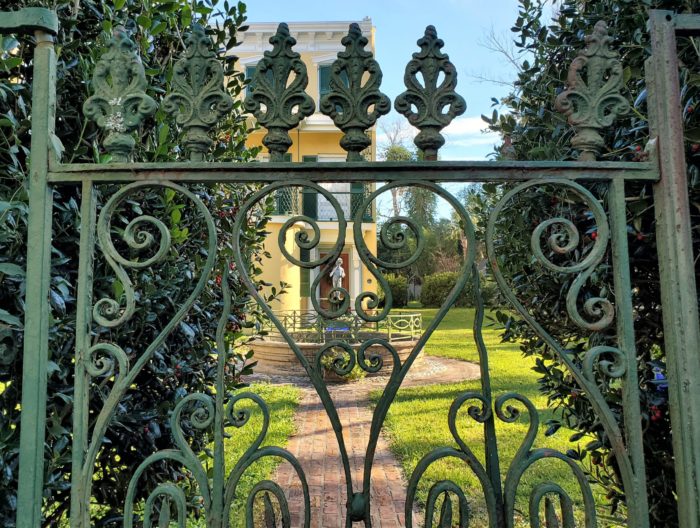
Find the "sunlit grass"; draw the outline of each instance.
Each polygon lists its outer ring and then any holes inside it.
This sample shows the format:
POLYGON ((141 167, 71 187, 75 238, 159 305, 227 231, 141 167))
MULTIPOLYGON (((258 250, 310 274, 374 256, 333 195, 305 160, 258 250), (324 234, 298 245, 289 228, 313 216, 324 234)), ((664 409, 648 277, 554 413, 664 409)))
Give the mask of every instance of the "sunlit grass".
MULTIPOLYGON (((399 459, 407 479, 423 456, 435 449, 442 446, 458 447, 448 428, 448 409, 456 396, 466 391, 482 392, 481 382, 477 380, 454 384, 439 384, 439 372, 435 376, 435 385, 401 389, 388 414, 386 429, 391 439, 391 448, 399 459)), ((523 357, 517 344, 502 343, 497 329, 489 326, 488 319, 483 330, 483 337, 488 350, 493 398, 508 392, 516 392, 531 400, 539 412, 540 426, 534 448, 545 447, 565 452, 577 446, 568 441, 569 432, 562 430, 550 437, 544 437, 544 423, 553 415, 547 407, 546 397, 539 392, 538 375, 531 370, 535 360, 523 357)), ((474 316, 474 309, 458 308, 450 311, 430 339, 424 350, 425 354, 479 362, 472 329, 474 316)), ((463 489, 470 504, 475 526, 487 526, 484 494, 477 478, 465 464, 454 458, 437 461, 428 469, 419 483, 417 496, 420 504, 425 504, 430 486, 441 480, 451 480, 463 489)), ((578 519, 582 518, 582 494, 569 467, 562 461, 548 459, 537 463, 526 470, 517 492, 516 510, 527 518, 529 496, 534 486, 546 481, 552 481, 562 486, 575 502, 578 519)), ((502 481, 524 438, 529 424, 529 420, 522 405, 512 402, 524 412, 518 423, 508 424, 496 419, 498 451, 502 481)), ((467 403, 458 417, 458 430, 466 444, 483 464, 485 452, 483 426, 467 415, 467 403)), ((424 328, 435 317, 436 309, 422 309, 424 328)), ((605 502, 594 490, 597 504, 605 502)), ((379 396, 375 391, 373 400, 379 396)))
MULTIPOLYGON (((300 400, 300 389, 290 385, 272 385, 265 383, 258 383, 251 386, 248 390, 260 396, 268 405, 270 412, 270 426, 260 448, 271 446, 286 447, 289 438, 295 431, 294 414, 300 400)), ((249 409, 251 413, 249 421, 241 428, 228 428, 232 438, 227 439, 225 447, 225 459, 227 471, 231 471, 247 450, 251 446, 262 429, 263 417, 257 406, 247 400, 243 400, 236 406, 236 410, 249 409)), ((251 465, 242 475, 236 495, 241 498, 235 502, 231 512, 231 527, 240 528, 245 527, 245 500, 254 486, 263 480, 270 479, 275 469, 281 462, 281 458, 268 456, 260 459, 251 465)))

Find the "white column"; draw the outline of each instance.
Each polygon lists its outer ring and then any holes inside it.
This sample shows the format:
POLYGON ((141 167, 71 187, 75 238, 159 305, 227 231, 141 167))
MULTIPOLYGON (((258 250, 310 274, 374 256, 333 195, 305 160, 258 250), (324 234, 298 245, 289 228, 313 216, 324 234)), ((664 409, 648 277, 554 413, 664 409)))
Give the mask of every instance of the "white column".
POLYGON ((350 276, 350 289, 352 305, 354 308, 354 300, 363 291, 362 278, 361 262, 357 248, 353 244, 352 251, 350 276))

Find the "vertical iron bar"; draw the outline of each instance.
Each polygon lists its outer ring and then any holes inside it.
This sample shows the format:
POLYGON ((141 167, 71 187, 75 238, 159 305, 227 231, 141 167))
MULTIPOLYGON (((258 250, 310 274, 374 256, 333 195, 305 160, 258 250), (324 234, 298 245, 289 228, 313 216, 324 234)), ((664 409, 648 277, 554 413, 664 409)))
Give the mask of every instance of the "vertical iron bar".
POLYGON ((52 36, 42 31, 37 31, 33 63, 31 162, 29 178, 29 210, 27 244, 27 259, 24 333, 20 447, 19 466, 18 504, 16 526, 20 528, 36 528, 41 525, 43 488, 47 382, 47 365, 49 354, 49 302, 51 247, 52 191, 47 179, 51 148, 50 137, 54 132, 56 61, 52 36))
POLYGON ((87 528, 90 524, 89 504, 85 504, 81 498, 85 496, 84 487, 92 484, 84 480, 84 462, 88 447, 89 431, 89 377, 85 368, 86 361, 90 361, 88 351, 91 346, 92 301, 93 289, 96 212, 95 192, 92 182, 85 181, 82 188, 79 267, 77 297, 75 379, 74 388, 73 428, 70 526, 76 528, 87 528))
MULTIPOLYGON (((483 339, 482 331, 485 313, 485 306, 481 288, 479 273, 476 265, 473 265, 471 272, 472 276, 472 283, 474 288, 475 312, 473 324, 473 334, 479 357, 480 382, 485 405, 489 410, 493 408, 493 397, 490 374, 489 357, 488 350, 483 339)), ((483 422, 485 455, 485 466, 486 472, 493 487, 497 509, 496 516, 497 528, 502 528, 507 525, 504 504, 504 497, 498 446, 495 423, 495 418, 492 413, 487 420, 483 422)))
POLYGON ((624 421, 627 449, 634 473, 633 489, 625 491, 628 509, 628 525, 637 528, 645 528, 649 526, 648 504, 640 401, 638 371, 634 326, 628 244, 625 193, 625 183, 623 179, 613 179, 610 185, 609 200, 609 213, 612 235, 612 251, 617 330, 617 345, 626 359, 626 376, 623 388, 623 403, 624 421))
POLYGON ((700 528, 700 355, 698 351, 700 336, 688 197, 676 42, 673 15, 670 11, 651 10, 649 25, 653 52, 646 66, 650 82, 648 92, 652 98, 649 102, 651 136, 657 139, 661 179, 654 187, 657 242, 663 314, 664 339, 669 385, 669 401, 673 432, 672 436, 676 474, 676 489, 678 500, 679 525, 688 528, 700 528))

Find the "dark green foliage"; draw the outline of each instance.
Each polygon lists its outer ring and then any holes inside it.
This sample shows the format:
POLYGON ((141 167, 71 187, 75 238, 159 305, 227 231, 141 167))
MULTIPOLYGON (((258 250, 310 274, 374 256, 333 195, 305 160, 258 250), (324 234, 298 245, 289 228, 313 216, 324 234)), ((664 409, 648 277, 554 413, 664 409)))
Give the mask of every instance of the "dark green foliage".
MULTIPOLYGON (((460 272, 438 272, 424 277, 423 282, 420 301, 424 307, 440 307, 445 301, 458 280, 461 274, 460 272)), ((473 307, 474 303, 472 297, 472 286, 470 280, 455 301, 454 306, 461 307, 473 307)))
POLYGON ((436 223, 436 215, 437 211, 438 197, 433 191, 415 186, 406 188, 403 200, 403 206, 406 216, 418 223, 424 230, 430 230, 436 223))
POLYGON ((406 277, 402 275, 396 275, 392 274, 386 276, 386 278, 390 288, 393 300, 393 307, 398 308, 405 307, 407 302, 408 294, 408 281, 406 277))
MULTIPOLYGON (((648 135, 644 62, 650 51, 646 30, 647 9, 658 8, 682 12, 700 12, 699 3, 687 0, 600 0, 595 2, 568 0, 559 3, 558 12, 552 22, 542 19, 544 0, 521 0, 519 16, 513 27, 517 45, 524 53, 514 91, 501 102, 507 111, 484 118, 505 140, 499 156, 520 160, 570 159, 576 155, 568 148, 571 132, 564 117, 553 111, 553 100, 565 84, 567 67, 598 19, 606 21, 622 56, 627 98, 635 104, 632 112, 604 132, 609 150, 602 155, 605 160, 642 160, 648 135)), ((662 325, 651 188, 642 184, 628 187, 628 227, 640 381, 650 509, 652 526, 677 527, 670 425, 665 385, 662 325)), ((577 254, 569 256, 576 261, 592 247, 598 233, 585 207, 565 194, 542 188, 523 194, 504 211, 496 233, 501 268, 520 301, 545 328, 571 351, 572 357, 580 358, 583 351, 597 344, 615 344, 614 331, 585 333, 568 318, 564 304, 573 276, 550 273, 534 261, 528 247, 531 230, 543 220, 561 215, 574 221, 583 237, 577 254)), ((521 339, 523 353, 536 356, 542 391, 548 395, 552 407, 558 410, 559 419, 551 422, 549 432, 553 434, 563 425, 575 431, 571 440, 581 443, 578 455, 592 478, 605 489, 613 512, 619 511, 626 500, 609 443, 587 399, 556 357, 529 328, 501 313, 507 339, 521 339), (584 433, 593 434, 595 442, 583 438, 584 433)), ((698 53, 689 38, 679 39, 679 51, 692 223, 700 223, 700 147, 699 124, 695 111, 699 98, 698 53)), ((583 295, 611 294, 610 254, 583 290, 583 295)), ((496 186, 484 186, 479 227, 483 229, 486 216, 504 189, 496 186)), ((616 416, 621 414, 620 385, 608 382, 603 387, 605 397, 616 416)), ((589 189, 605 201, 607 188, 597 184, 589 189)), ((694 252, 700 254, 700 232, 695 229, 694 252)), ((561 265, 572 262, 563 258, 561 265)))
MULTIPOLYGON (((95 467, 94 502, 102 514, 101 525, 118 522, 127 485, 135 467, 152 451, 171 446, 168 417, 176 402, 189 392, 209 392, 215 372, 212 344, 221 305, 221 274, 230 259, 233 217, 250 190, 244 186, 191 186, 191 190, 214 212, 219 238, 217 270, 188 316, 135 380, 135 387, 120 404, 117 418, 109 428, 95 467)), ((93 69, 111 29, 122 24, 139 45, 150 86, 149 95, 160 101, 171 80, 175 54, 181 50, 182 32, 192 23, 216 19, 218 24, 212 35, 216 49, 227 51, 224 63, 230 94, 235 97, 242 90, 243 76, 234 72, 232 50, 245 20, 245 6, 216 0, 191 2, 177 0, 146 3, 128 0, 70 2, 61 0, 50 4, 58 11, 62 26, 59 37, 57 137, 65 148, 63 162, 106 162, 106 156, 99 150, 97 128, 82 117, 81 103, 87 98, 93 69)), ((21 391, 21 363, 27 200, 27 165, 32 81, 30 40, 18 42, 8 36, 0 41, 0 250, 0 480, 0 526, 14 527, 16 502, 19 406, 21 391), (19 45, 18 55, 7 54, 19 45)), ((51 302, 52 312, 48 394, 45 498, 46 526, 58 524, 69 506, 73 369, 80 191, 77 186, 61 186, 55 192, 51 302)), ((139 356, 188 295, 206 256, 201 247, 206 238, 205 225, 185 196, 153 188, 134 194, 113 218, 113 238, 119 250, 120 230, 142 210, 163 220, 170 229, 174 245, 163 264, 131 274, 140 299, 134 318, 114 331, 96 328, 95 340, 116 341, 132 359, 139 356)), ((143 161, 179 160, 178 133, 161 109, 147 123, 137 142, 136 159, 143 161)), ((256 153, 244 150, 246 127, 238 100, 226 121, 215 133, 216 144, 211 158, 218 160, 247 160, 256 153)), ((236 269, 231 268, 230 279, 235 299, 226 339, 246 339, 242 329, 255 327, 260 315, 246 297, 236 269)), ((254 222, 249 223, 244 234, 254 275, 259 272, 269 203, 254 222)), ((95 265, 95 297, 119 295, 120 284, 99 253, 95 265)), ((144 493, 162 478, 182 479, 178 469, 164 465, 141 486, 144 493)), ((93 385, 91 416, 100 410, 103 385, 93 385)), ((229 390, 240 384, 240 367, 230 364, 229 390)), ((209 439, 190 430, 193 449, 201 451, 209 439)), ((103 203, 116 189, 105 184, 97 188, 98 200, 103 203)), ((15 9, 25 5, 21 0, 9 0, 1 9, 15 9)), ((233 357, 239 366, 245 357, 233 357)))

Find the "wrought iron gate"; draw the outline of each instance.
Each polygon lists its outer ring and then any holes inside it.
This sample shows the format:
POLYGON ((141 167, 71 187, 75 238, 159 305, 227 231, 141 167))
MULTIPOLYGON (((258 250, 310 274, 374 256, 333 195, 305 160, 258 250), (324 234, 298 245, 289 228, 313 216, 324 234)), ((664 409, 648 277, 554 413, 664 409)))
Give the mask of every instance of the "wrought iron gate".
MULTIPOLYGON (((362 486, 355 490, 347 464, 342 468, 347 482, 346 526, 371 524, 369 487, 374 451, 387 412, 412 363, 465 285, 471 280, 478 306, 475 336, 481 360, 482 392, 456 395, 448 417, 455 444, 424 455, 410 479, 406 509, 406 526, 413 526, 412 506, 417 484, 428 465, 447 456, 462 460, 482 485, 489 526, 514 526, 515 494, 524 471, 541 458, 556 458, 567 464, 582 490, 586 526, 597 526, 594 498, 582 469, 565 454, 533 446, 539 418, 533 404, 517 393, 492 394, 486 347, 479 336, 483 311, 475 266, 476 236, 468 213, 439 182, 507 182, 513 185, 493 211, 485 240, 494 278, 513 308, 561 358, 591 402, 611 442, 629 501, 629 526, 648 527, 648 522, 625 212, 625 184, 630 181, 655 182, 665 327, 681 526, 700 527, 700 367, 698 319, 681 131, 675 41, 676 32, 699 34, 699 18, 654 11, 650 20, 653 50, 648 69, 653 124, 648 162, 595 162, 602 145, 599 131, 629 106, 620 95, 622 68, 610 48, 605 24, 598 23, 570 71, 569 86, 556 100, 576 130, 574 145, 582 154, 577 162, 440 162, 436 155, 444 140, 439 131, 466 108, 455 90, 456 74, 433 27, 428 27, 406 71, 407 90, 394 104, 420 131, 415 140, 427 160, 419 163, 373 163, 361 161, 360 152, 368 146, 365 132, 391 105, 379 89, 381 73, 357 27, 352 25, 333 69, 332 92, 321 101, 321 108, 345 134, 340 144, 349 152, 347 164, 280 164, 291 143, 288 132, 315 109, 313 101, 304 93, 307 77, 284 23, 270 42, 275 46, 258 65, 256 86, 244 104, 268 132, 264 142, 273 156, 270 164, 207 163, 203 160, 211 143, 206 132, 232 105, 221 86, 222 74, 203 28, 192 28, 176 71, 175 90, 161 102, 178 120, 191 161, 185 164, 129 163, 134 144, 131 134, 158 104, 145 93, 146 79, 128 35, 117 31, 95 72, 93 93, 83 109, 105 132, 104 148, 113 155, 110 165, 61 164, 50 144, 55 114, 55 14, 42 9, 27 9, 0 17, 0 32, 35 32, 28 278, 26 307, 18 526, 36 528, 41 519, 48 337, 48 290, 53 186, 82 184, 82 215, 76 360, 71 527, 91 526, 89 506, 94 463, 105 430, 137 374, 192 307, 214 267, 217 237, 208 207, 184 184, 221 181, 262 184, 238 212, 233 238, 238 271, 247 269, 240 227, 255 204, 278 189, 292 186, 319 192, 338 212, 339 234, 334 249, 321 259, 304 262, 285 250, 285 238, 293 225, 304 223, 313 234, 295 234, 296 246, 309 250, 319 243, 318 225, 310 216, 293 216, 283 227, 279 246, 294 266, 325 270, 343 248, 347 224, 339 203, 320 182, 383 182, 357 209, 354 237, 363 262, 388 295, 383 308, 374 292, 361 293, 354 302, 354 312, 365 321, 381 321, 391 308, 391 294, 381 270, 409 266, 421 251, 420 232, 412 218, 395 217, 386 226, 399 225, 417 238, 417 249, 401 263, 383 261, 368 249, 359 230, 363 214, 379 194, 398 186, 420 186, 444 198, 460 216, 469 248, 460 279, 407 359, 401 361, 390 343, 377 338, 354 348, 341 341, 324 344, 310 363, 244 272, 242 277, 249 290, 297 354, 333 423, 341 453, 347 453, 337 414, 321 374, 322 357, 333 346, 344 349, 346 361, 331 365, 341 375, 354 365, 370 372, 381 367, 382 357, 369 349, 378 346, 394 357, 390 379, 374 412, 362 486), (558 266, 540 247, 544 235, 553 253, 566 254, 577 249, 580 235, 572 221, 558 217, 545 220, 533 228, 531 247, 535 260, 552 271, 576 276, 566 299, 569 316, 585 329, 617 328, 617 347, 592 347, 580 366, 569 359, 566 352, 525 309, 500 272, 494 231, 500 212, 520 194, 538 185, 563 190, 587 206, 599 233, 592 250, 571 267, 558 266), (157 218, 146 213, 132 218, 115 244, 110 222, 122 203, 145 188, 168 189, 183 196, 206 226, 206 257, 188 299, 133 363, 116 343, 91 340, 93 327, 115 328, 130 318, 138 301, 129 272, 157 265, 171 245, 169 229, 157 218), (530 431, 502 479, 496 433, 497 423, 519 420, 518 403, 528 416, 530 431), (581 301, 580 292, 602 259, 609 243, 612 247, 615 305, 605 295, 581 301), (92 266, 96 248, 125 287, 121 298, 105 296, 93 303, 92 266), (469 404, 468 415, 483 425, 486 453, 483 464, 460 437, 456 424, 458 410, 469 404), (614 417, 597 386, 601 375, 623 383, 624 417, 614 417), (88 421, 88 385, 107 376, 112 380, 100 413, 88 421), (94 188, 107 183, 120 185, 97 215, 94 188), (581 183, 595 181, 609 186, 606 207, 581 183), (134 253, 149 251, 146 257, 123 256, 124 247, 134 253)), ((171 418, 175 447, 148 457, 130 480, 123 526, 133 526, 136 507, 144 526, 152 526, 155 507, 168 512, 158 525, 169 525, 171 508, 179 527, 187 523, 185 494, 174 482, 161 483, 140 506, 132 501, 141 474, 155 461, 167 459, 185 466, 196 480, 209 527, 226 527, 241 475, 253 461, 266 456, 280 456, 294 466, 303 487, 304 526, 310 526, 309 492, 303 468, 287 450, 260 446, 270 417, 262 400, 244 393, 225 395, 222 379, 227 354, 218 357, 218 382, 214 397, 194 393, 180 400, 171 418), (227 427, 244 424, 235 404, 246 398, 252 398, 266 416, 262 434, 230 474, 225 475, 221 449, 227 427), (181 423, 185 413, 192 427, 214 429, 213 473, 209 475, 184 438, 181 423)), ((431 488, 426 507, 427 523, 468 525, 468 497, 453 482, 440 481, 431 488)), ((556 482, 545 482, 531 492, 530 524, 537 527, 543 504, 547 526, 557 526, 551 498, 558 498, 563 525, 574 526, 570 497, 556 482)), ((284 490, 272 481, 258 482, 247 499, 250 505, 260 495, 278 503, 285 527, 290 523, 284 490)), ((313 298, 315 310, 329 320, 344 314, 351 305, 349 292, 337 287, 339 305, 325 309, 313 298)), ((380 240, 391 249, 403 246, 406 237, 384 228, 380 240)), ((230 299, 223 280, 224 305, 220 327, 226 324, 230 299)))

